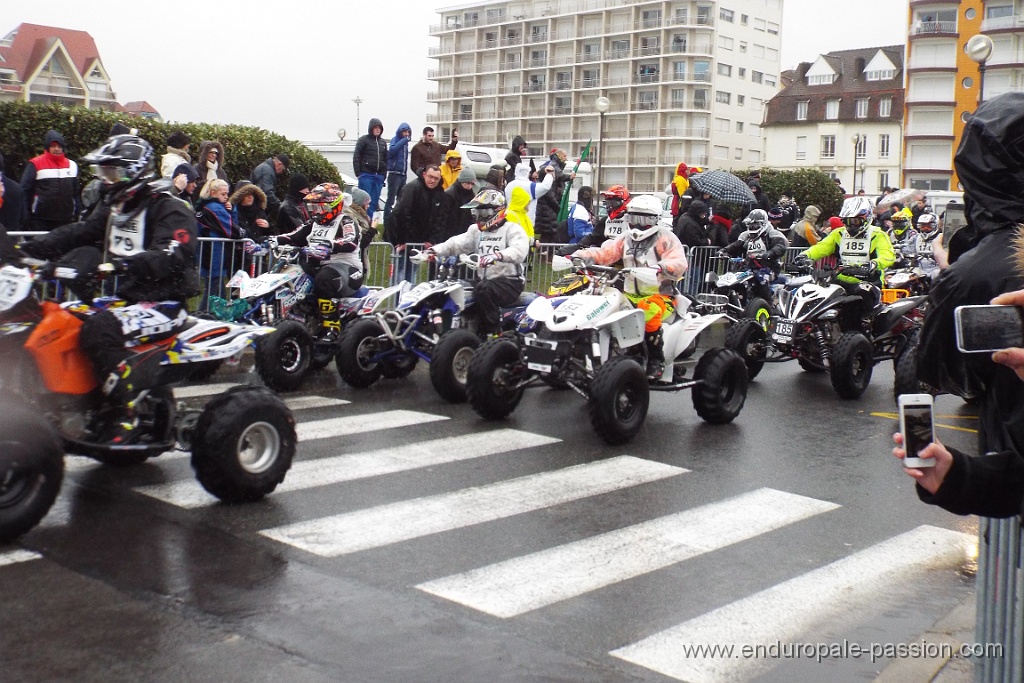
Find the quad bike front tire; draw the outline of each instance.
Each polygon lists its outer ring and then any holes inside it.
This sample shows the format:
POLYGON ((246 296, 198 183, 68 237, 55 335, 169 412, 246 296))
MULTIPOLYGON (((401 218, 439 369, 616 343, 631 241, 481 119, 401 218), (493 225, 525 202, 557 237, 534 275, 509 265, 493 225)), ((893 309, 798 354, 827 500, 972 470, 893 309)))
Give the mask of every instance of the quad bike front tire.
POLYGON ((509 390, 502 385, 511 376, 512 367, 520 361, 520 349, 515 343, 506 339, 497 338, 487 341, 475 351, 468 367, 466 388, 468 401, 475 412, 483 418, 489 420, 497 420, 505 418, 514 411, 521 399, 524 392, 523 388, 509 390))
POLYGON ((743 318, 732 325, 725 337, 725 347, 736 351, 744 359, 747 370, 748 380, 754 379, 764 367, 765 345, 767 341, 767 335, 765 330, 756 319, 743 318))
POLYGON ((208 403, 196 424, 192 446, 191 463, 197 479, 204 489, 226 503, 239 503, 259 500, 275 490, 291 467, 297 443, 294 418, 282 400, 267 388, 246 386, 235 388, 216 397, 208 403))
POLYGON ((844 399, 857 399, 862 395, 869 385, 873 370, 874 363, 872 343, 860 332, 849 332, 843 334, 836 343, 832 356, 830 375, 831 382, 838 395, 844 399))
POLYGON ((744 308, 743 317, 755 320, 762 328, 766 333, 769 328, 772 314, 772 308, 769 302, 764 299, 759 297, 755 297, 749 301, 744 308))
POLYGON ((376 339, 384 334, 381 325, 376 320, 366 319, 354 322, 344 329, 335 360, 339 375, 349 385, 356 388, 367 388, 379 380, 383 374, 382 363, 370 361, 370 357, 376 353, 376 339))
POLYGON ((748 388, 747 366, 743 357, 733 349, 725 348, 713 348, 704 353, 699 360, 695 369, 694 378, 698 383, 692 390, 691 397, 693 406, 699 417, 711 424, 722 424, 729 423, 737 417, 744 406, 748 388))
POLYGON ((59 434, 38 412, 18 405, 6 405, 0 418, 0 543, 12 542, 33 528, 45 517, 58 495, 61 487, 64 469, 64 450, 59 434))
POLYGON ((275 325, 275 332, 257 338, 256 344, 255 365, 257 371, 266 386, 275 391, 291 391, 299 388, 309 371, 312 357, 313 340, 307 328, 296 320, 284 320, 275 325))
POLYGON ((466 388, 468 369, 475 351, 481 344, 479 337, 468 329, 453 329, 441 336, 434 348, 429 366, 431 382, 439 395, 446 401, 453 403, 463 403, 467 400, 466 388))
POLYGON ((598 368, 591 383, 589 407, 591 425, 600 437, 609 445, 621 445, 633 439, 643 426, 649 408, 650 396, 649 384, 644 368, 631 358, 621 356, 612 358, 598 368))

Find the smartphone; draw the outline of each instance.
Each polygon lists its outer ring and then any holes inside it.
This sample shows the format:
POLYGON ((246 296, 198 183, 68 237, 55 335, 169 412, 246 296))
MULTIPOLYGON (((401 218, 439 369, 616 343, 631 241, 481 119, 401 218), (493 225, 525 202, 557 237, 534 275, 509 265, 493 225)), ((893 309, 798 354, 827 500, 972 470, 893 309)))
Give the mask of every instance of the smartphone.
POLYGON ((901 394, 898 399, 900 427, 903 438, 906 455, 903 462, 906 467, 917 468, 933 467, 935 463, 935 458, 920 458, 918 454, 934 441, 933 406, 934 401, 933 396, 926 394, 901 394))
POLYGON ((1012 347, 1024 347, 1024 309, 1013 306, 979 305, 958 306, 954 312, 958 350, 965 353, 991 352, 1012 347))

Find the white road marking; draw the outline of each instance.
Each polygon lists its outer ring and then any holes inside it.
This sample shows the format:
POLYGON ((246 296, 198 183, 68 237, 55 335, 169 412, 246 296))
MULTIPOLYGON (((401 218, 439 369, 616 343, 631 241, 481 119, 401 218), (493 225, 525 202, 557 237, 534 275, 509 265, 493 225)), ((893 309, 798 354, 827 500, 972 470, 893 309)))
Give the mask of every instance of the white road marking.
POLYGON ((13 564, 42 558, 42 555, 33 551, 21 549, 14 550, 0 553, 0 566, 4 566, 13 564))
POLYGON ((422 424, 451 419, 447 417, 414 411, 396 410, 305 422, 297 424, 297 433, 300 442, 310 440, 335 437, 422 424))
POLYGON ((316 408, 330 407, 350 404, 351 402, 346 400, 313 395, 311 396, 301 396, 285 398, 284 401, 288 408, 292 410, 298 410, 316 408))
POLYGON ((861 605, 875 594, 879 587, 896 579, 917 576, 930 569, 959 566, 968 557, 977 541, 975 536, 930 526, 921 526, 849 556, 611 652, 611 655, 688 683, 737 683, 750 680, 773 666, 774 661, 768 658, 741 657, 743 646, 770 645, 779 641, 795 643, 808 634, 813 634, 816 625, 861 605), (699 645, 735 646, 733 656, 698 657, 687 649, 699 645))
MULTIPOLYGON (((414 443, 375 451, 295 462, 276 492, 298 491, 337 483, 448 463, 555 443, 560 439, 509 429, 488 432, 414 443)), ((215 504, 218 500, 195 482, 190 480, 138 487, 134 491, 183 508, 196 508, 215 504)))
POLYGON ((446 494, 431 496, 298 523, 261 531, 262 535, 321 556, 336 556, 495 520, 682 474, 689 470, 628 456, 620 456, 611 459, 523 477, 446 494))
POLYGON ((660 569, 839 507, 832 503, 765 488, 725 500, 593 537, 418 585, 419 589, 498 617, 508 618, 660 569))
POLYGON ((241 384, 237 383, 216 383, 218 384, 199 385, 195 385, 183 387, 175 387, 173 390, 174 398, 180 399, 209 396, 217 395, 241 384))

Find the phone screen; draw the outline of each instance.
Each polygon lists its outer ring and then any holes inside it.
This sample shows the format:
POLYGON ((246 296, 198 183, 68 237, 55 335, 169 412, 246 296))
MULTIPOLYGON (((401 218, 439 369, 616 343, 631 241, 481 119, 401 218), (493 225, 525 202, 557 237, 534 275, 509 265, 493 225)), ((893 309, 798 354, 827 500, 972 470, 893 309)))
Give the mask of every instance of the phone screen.
POLYGON ((928 404, 911 404, 903 406, 905 436, 905 449, 908 457, 920 457, 920 452, 928 446, 933 440, 932 406, 928 404))
POLYGON ((965 352, 976 351, 989 351, 1024 346, 1024 311, 1014 306, 966 306, 958 309, 958 316, 957 320, 960 349, 965 352))

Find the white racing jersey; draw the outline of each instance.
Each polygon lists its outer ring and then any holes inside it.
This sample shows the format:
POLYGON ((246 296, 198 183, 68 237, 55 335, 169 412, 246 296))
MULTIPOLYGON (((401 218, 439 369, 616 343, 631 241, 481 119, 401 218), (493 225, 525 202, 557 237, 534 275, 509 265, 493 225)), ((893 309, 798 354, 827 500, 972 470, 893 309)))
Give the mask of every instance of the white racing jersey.
POLYGON ((124 203, 122 202, 112 207, 107 226, 107 248, 110 254, 121 257, 128 257, 136 255, 145 251, 145 226, 146 208, 144 207, 134 212, 128 213, 122 213, 124 203))

